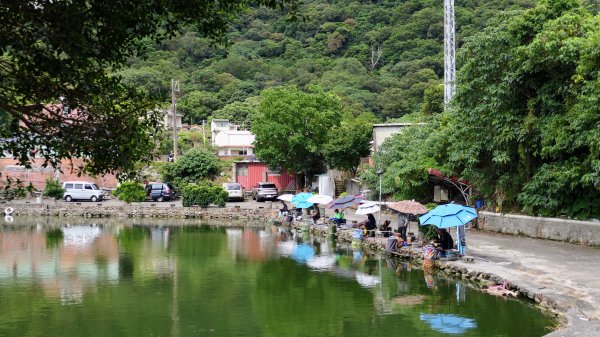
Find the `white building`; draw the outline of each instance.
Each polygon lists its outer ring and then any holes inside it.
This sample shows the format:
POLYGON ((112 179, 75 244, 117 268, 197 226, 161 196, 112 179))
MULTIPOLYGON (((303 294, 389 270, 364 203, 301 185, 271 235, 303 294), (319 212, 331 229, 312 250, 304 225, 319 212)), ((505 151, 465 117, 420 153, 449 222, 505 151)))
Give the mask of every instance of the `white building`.
POLYGON ((373 142, 372 151, 376 152, 386 139, 392 136, 397 133, 401 132, 402 129, 408 126, 415 125, 423 125, 426 123, 388 123, 384 124, 373 124, 373 142))
POLYGON ((211 122, 211 143, 217 150, 217 156, 254 156, 254 148, 253 143, 256 136, 249 131, 238 129, 238 125, 233 124, 228 120, 216 119, 211 122))

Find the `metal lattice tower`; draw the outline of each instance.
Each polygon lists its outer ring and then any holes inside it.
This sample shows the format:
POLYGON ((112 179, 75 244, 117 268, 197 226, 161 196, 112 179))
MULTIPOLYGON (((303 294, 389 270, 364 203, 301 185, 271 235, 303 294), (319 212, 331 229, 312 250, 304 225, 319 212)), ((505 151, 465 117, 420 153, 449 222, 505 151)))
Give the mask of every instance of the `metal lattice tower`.
POLYGON ((444 0, 444 106, 447 107, 455 93, 456 89, 455 85, 455 41, 454 0, 444 0))

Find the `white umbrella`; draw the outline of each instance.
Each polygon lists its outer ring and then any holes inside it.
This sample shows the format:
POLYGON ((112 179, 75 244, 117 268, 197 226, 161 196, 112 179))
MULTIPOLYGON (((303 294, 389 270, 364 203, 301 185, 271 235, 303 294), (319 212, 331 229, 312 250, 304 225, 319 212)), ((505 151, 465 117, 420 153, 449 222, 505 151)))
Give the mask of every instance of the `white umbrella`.
POLYGON ((369 214, 377 212, 381 210, 380 206, 378 204, 372 203, 366 202, 368 203, 361 204, 358 208, 355 214, 362 215, 369 214))
POLYGON ((292 194, 284 194, 279 196, 278 195, 277 199, 284 201, 290 202, 294 195, 292 194))
POLYGON ((307 202, 315 203, 320 204, 329 204, 333 199, 331 196, 325 195, 316 194, 307 199, 307 202))

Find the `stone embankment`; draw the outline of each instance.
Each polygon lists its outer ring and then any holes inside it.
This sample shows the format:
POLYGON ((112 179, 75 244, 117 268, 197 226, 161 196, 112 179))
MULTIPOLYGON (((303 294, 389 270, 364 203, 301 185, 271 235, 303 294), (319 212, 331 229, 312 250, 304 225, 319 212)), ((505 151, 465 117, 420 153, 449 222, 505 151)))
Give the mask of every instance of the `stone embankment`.
POLYGON ((23 215, 32 216, 82 217, 87 218, 160 218, 183 219, 207 219, 258 220, 263 221, 271 215, 272 210, 258 209, 243 209, 239 207, 227 208, 217 208, 211 207, 207 208, 193 207, 186 208, 180 207, 163 207, 141 206, 121 206, 87 205, 83 204, 37 205, 16 205, 12 206, 14 210, 13 216, 23 215))

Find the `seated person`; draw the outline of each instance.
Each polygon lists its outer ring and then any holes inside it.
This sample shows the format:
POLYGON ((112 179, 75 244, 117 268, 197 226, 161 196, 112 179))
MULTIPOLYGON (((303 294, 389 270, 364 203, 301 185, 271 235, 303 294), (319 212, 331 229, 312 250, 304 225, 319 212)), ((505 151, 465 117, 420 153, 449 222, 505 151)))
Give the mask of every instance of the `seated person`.
POLYGON ((333 216, 330 220, 336 223, 338 226, 343 223, 346 223, 346 221, 345 217, 343 213, 338 210, 340 209, 335 209, 334 215, 333 216))
POLYGON ((359 228, 361 228, 365 231, 367 235, 373 237, 375 236, 376 222, 375 218, 372 213, 367 215, 367 220, 366 220, 355 225, 359 228))
POLYGON ((317 205, 314 205, 315 211, 312 216, 313 223, 316 224, 319 219, 321 218, 320 213, 320 211, 317 205))
POLYGON ((448 250, 453 249, 454 245, 453 240, 451 236, 447 231, 447 230, 443 228, 438 228, 437 231, 438 239, 440 246, 442 250, 448 250))
POLYGON ((385 220, 383 224, 380 228, 379 230, 382 232, 382 236, 387 237, 391 236, 392 230, 391 225, 390 227, 391 221, 389 220, 385 220))
POLYGON ((289 211, 287 204, 283 201, 281 201, 282 205, 282 207, 279 211, 280 216, 284 216, 283 217, 287 216, 287 215, 289 211))
POLYGON ((295 211, 295 218, 298 222, 299 221, 303 219, 303 215, 302 210, 301 208, 296 208, 295 211))

